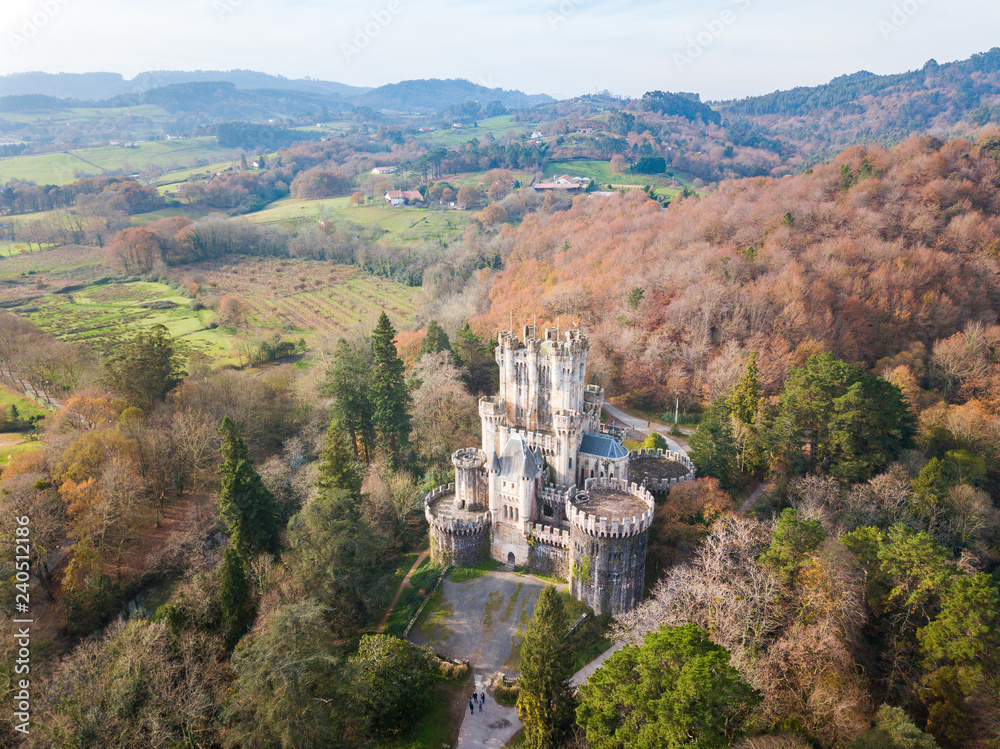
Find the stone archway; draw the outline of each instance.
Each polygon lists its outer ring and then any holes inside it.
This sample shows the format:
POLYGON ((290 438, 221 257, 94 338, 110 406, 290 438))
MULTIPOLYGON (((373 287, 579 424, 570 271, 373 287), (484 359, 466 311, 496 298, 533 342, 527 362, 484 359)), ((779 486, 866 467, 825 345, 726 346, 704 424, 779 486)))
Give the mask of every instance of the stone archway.
POLYGON ((507 556, 507 563, 512 566, 516 565, 515 564, 515 556, 514 552, 509 552, 507 556))

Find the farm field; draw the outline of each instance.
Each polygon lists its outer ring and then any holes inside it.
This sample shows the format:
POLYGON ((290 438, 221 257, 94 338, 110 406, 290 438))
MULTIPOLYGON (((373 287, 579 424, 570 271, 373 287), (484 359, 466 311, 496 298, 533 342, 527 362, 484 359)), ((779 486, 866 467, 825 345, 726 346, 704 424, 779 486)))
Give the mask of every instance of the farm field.
POLYGON ((440 146, 452 146, 465 143, 475 138, 480 140, 488 132, 499 140, 512 130, 517 133, 525 132, 529 136, 538 124, 523 121, 516 122, 513 115, 503 115, 478 121, 478 127, 450 128, 423 133, 417 135, 418 139, 424 140, 440 146))
POLYGON ((203 263, 185 267, 185 274, 213 294, 227 294, 239 297, 249 304, 251 324, 263 328, 277 328, 298 334, 316 333, 326 337, 344 334, 359 325, 372 324, 383 309, 398 329, 408 326, 424 303, 422 289, 400 284, 381 277, 368 275, 354 267, 322 261, 285 259, 240 258, 223 262, 203 263))
POLYGON ((140 144, 133 148, 103 147, 0 159, 0 184, 16 179, 32 181, 38 184, 66 184, 74 181, 81 175, 97 175, 111 171, 139 171, 150 165, 177 170, 202 164, 217 163, 233 155, 233 150, 219 146, 214 136, 166 141, 151 141, 140 144))
POLYGON ((394 238, 404 241, 437 240, 451 241, 459 236, 471 217, 471 213, 462 211, 441 211, 409 206, 396 208, 377 203, 360 206, 350 205, 347 197, 311 200, 285 198, 271 203, 266 209, 247 216, 254 223, 294 224, 304 221, 314 221, 321 218, 346 220, 393 234, 394 238))
POLYGON ((40 283, 92 281, 107 275, 103 251, 98 247, 78 245, 64 245, 59 247, 17 254, 12 257, 0 256, 0 279, 17 279, 22 282, 40 283))
POLYGON ((360 325, 372 325, 379 312, 384 309, 398 328, 408 326, 423 303, 422 290, 366 274, 355 268, 321 261, 245 258, 188 266, 179 272, 182 289, 196 290, 211 307, 224 295, 238 296, 249 305, 247 329, 218 326, 212 309, 192 309, 190 296, 165 283, 145 281, 116 282, 99 280, 107 273, 98 255, 98 266, 88 266, 81 259, 83 247, 68 253, 63 249, 16 257, 0 264, 0 273, 23 258, 31 258, 40 270, 27 276, 16 274, 1 291, 9 312, 20 315, 62 340, 84 344, 105 355, 140 328, 163 323, 186 357, 196 352, 206 355, 217 364, 238 364, 232 341, 238 336, 269 335, 274 332, 310 343, 319 338, 341 335, 360 325), (90 267, 89 279, 67 279, 58 266, 73 271, 90 267))
POLYGON ((13 122, 35 124, 52 124, 70 122, 79 122, 109 120, 127 116, 145 117, 157 121, 166 122, 172 120, 172 116, 162 107, 147 104, 127 107, 106 108, 94 107, 81 107, 62 109, 46 109, 4 113, 4 119, 13 122))
POLYGON ((671 189, 669 184, 675 180, 683 186, 690 186, 690 180, 681 173, 668 169, 668 173, 674 176, 661 176, 634 174, 619 174, 611 171, 609 161, 587 160, 570 160, 572 161, 550 162, 546 168, 546 177, 556 177, 564 173, 573 176, 586 176, 597 181, 600 189, 605 189, 607 184, 620 185, 636 185, 640 186, 652 184, 665 189, 657 192, 671 194, 678 192, 675 188, 671 189))

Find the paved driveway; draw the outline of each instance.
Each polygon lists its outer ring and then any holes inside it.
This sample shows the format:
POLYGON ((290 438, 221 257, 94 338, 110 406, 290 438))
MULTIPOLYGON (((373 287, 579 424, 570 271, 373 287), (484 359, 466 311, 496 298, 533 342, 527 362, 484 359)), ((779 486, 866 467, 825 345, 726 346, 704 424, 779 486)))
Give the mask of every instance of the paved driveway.
POLYGON ((494 571, 464 583, 455 583, 446 578, 442 583, 442 604, 410 632, 410 640, 417 644, 428 644, 439 654, 469 662, 474 673, 488 675, 501 671, 509 675, 516 674, 520 637, 531 618, 535 601, 545 584, 540 581, 506 572, 494 571))

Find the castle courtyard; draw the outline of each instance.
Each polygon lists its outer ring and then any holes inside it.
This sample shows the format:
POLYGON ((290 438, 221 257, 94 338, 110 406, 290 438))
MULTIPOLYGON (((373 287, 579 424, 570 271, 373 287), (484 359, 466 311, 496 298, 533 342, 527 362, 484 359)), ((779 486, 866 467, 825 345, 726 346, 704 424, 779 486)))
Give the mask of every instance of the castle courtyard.
POLYGON ((428 645, 441 655, 468 662, 474 673, 488 675, 498 672, 516 675, 520 636, 531 619, 535 602, 545 583, 536 579, 502 571, 493 571, 466 582, 456 583, 446 577, 441 584, 442 595, 437 606, 428 608, 410 634, 410 640, 419 645, 428 645))

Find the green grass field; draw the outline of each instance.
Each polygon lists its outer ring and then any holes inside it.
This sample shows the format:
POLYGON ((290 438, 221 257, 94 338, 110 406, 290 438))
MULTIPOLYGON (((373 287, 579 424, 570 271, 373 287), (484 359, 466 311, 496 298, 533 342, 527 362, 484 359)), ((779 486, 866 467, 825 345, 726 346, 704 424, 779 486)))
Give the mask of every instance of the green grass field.
POLYGON ((49 415, 50 411, 35 400, 26 397, 4 384, 0 383, 0 418, 8 418, 11 404, 17 407, 20 419, 28 419, 36 416, 43 417, 49 415))
POLYGON ((231 337, 208 327, 214 320, 214 313, 208 310, 195 311, 188 308, 190 301, 166 284, 146 282, 97 284, 68 294, 51 294, 35 300, 27 310, 12 308, 14 313, 23 315, 43 329, 63 340, 85 344, 104 354, 108 353, 121 341, 130 337, 141 327, 163 324, 172 336, 180 342, 182 352, 186 355, 199 351, 218 361, 229 361, 231 337), (152 309, 141 306, 152 302, 176 305, 169 309, 152 309))
POLYGON ((500 139, 512 131, 520 135, 528 136, 536 129, 537 123, 522 122, 516 122, 513 115, 501 115, 501 116, 479 120, 478 127, 450 128, 418 134, 416 138, 440 146, 453 146, 463 144, 475 138, 481 140, 487 132, 491 133, 495 138, 500 139))
MULTIPOLYGON (((191 299, 166 284, 143 281, 92 283, 106 274, 99 254, 93 267, 86 264, 91 248, 62 249, 22 255, 0 262, 0 279, 7 270, 13 283, 9 298, 21 297, 25 302, 9 309, 63 340, 84 344, 105 355, 140 328, 162 323, 177 341, 184 357, 198 351, 220 364, 239 364, 232 342, 238 331, 228 327, 215 327, 215 313, 209 309, 190 309, 191 299), (53 293, 69 279, 91 284, 67 293, 53 293), (150 303, 166 309, 152 309, 150 303)), ((227 294, 241 297, 249 304, 251 328, 240 332, 246 336, 277 331, 294 341, 304 337, 308 345, 318 337, 344 335, 383 308, 398 328, 408 326, 423 302, 423 291, 361 272, 356 268, 318 261, 235 258, 226 264, 203 264, 185 271, 185 278, 196 281, 202 292, 217 299, 227 294)))
POLYGON ((573 176, 587 176, 598 183, 598 189, 606 189, 607 184, 620 185, 637 185, 641 186, 652 184, 658 187, 658 195, 673 195, 680 191, 665 186, 674 179, 683 186, 691 186, 690 180, 686 175, 668 168, 668 173, 674 176, 659 175, 661 176, 648 175, 618 174, 611 170, 609 161, 587 160, 571 160, 573 161, 550 162, 545 171, 547 177, 556 177, 564 173, 573 176))
POLYGON ((391 234, 401 241, 438 240, 450 241, 457 238, 468 223, 471 213, 462 211, 445 211, 409 206, 395 208, 378 202, 360 206, 351 205, 347 197, 311 200, 286 198, 273 203, 263 210, 248 216, 255 223, 295 224, 305 221, 315 221, 321 218, 346 220, 391 234))
POLYGON ((219 146, 214 136, 166 141, 151 141, 139 144, 135 148, 107 147, 75 150, 57 153, 4 158, 0 160, 0 184, 16 179, 33 181, 38 184, 67 184, 84 175, 97 175, 112 171, 138 172, 150 165, 177 171, 184 169, 207 169, 208 164, 229 163, 222 160, 233 157, 233 150, 219 146))
POLYGON ((40 274, 56 274, 61 277, 76 280, 95 280, 107 274, 103 250, 96 247, 72 246, 62 246, 40 251, 22 252, 11 257, 0 256, 0 279, 25 279, 40 274))

